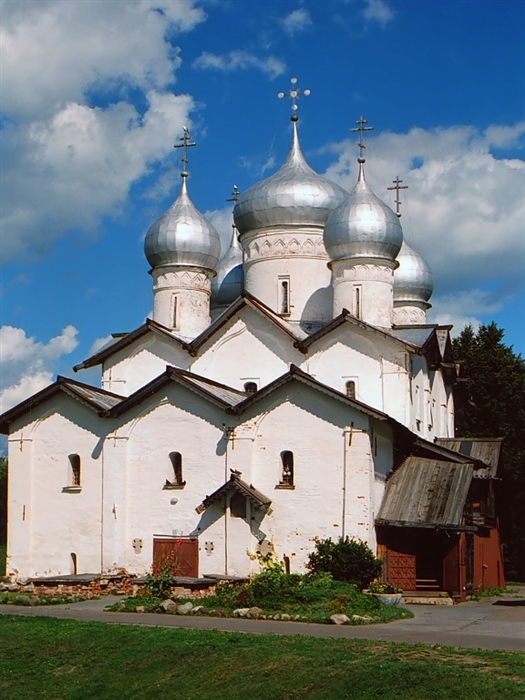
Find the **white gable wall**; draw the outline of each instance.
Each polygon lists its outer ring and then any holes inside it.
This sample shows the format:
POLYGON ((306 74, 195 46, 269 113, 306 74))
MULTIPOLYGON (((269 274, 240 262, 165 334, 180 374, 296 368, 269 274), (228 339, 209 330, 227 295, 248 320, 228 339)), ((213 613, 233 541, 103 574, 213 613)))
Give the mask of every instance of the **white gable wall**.
POLYGON ((66 574, 72 573, 71 553, 77 554, 78 572, 100 572, 101 494, 101 462, 95 456, 102 421, 91 411, 72 399, 61 393, 33 411, 29 422, 17 421, 9 438, 9 495, 8 572, 24 577, 66 574), (71 485, 69 455, 77 453, 81 459, 81 490, 68 490, 71 485), (24 441, 20 452, 20 440, 23 434, 24 441))

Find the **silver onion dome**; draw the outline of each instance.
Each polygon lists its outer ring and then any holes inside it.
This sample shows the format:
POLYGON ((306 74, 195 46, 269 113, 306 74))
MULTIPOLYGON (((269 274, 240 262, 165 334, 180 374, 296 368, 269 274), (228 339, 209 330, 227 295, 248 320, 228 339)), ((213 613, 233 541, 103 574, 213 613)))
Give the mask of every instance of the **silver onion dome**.
POLYGON ((240 234, 263 228, 284 225, 309 225, 324 226, 329 213, 342 202, 348 194, 341 187, 315 172, 307 163, 301 150, 297 128, 297 115, 292 116, 293 127, 293 136, 291 149, 283 166, 272 176, 253 186, 241 195, 234 209, 234 222, 240 234))
POLYGON ((398 302, 428 302, 432 294, 434 288, 433 275, 427 262, 412 248, 404 241, 397 259, 399 266, 394 273, 394 300, 398 302))
POLYGON ((325 247, 329 256, 332 261, 350 258, 376 258, 394 261, 403 243, 402 229, 396 214, 372 192, 365 178, 363 165, 365 161, 360 159, 360 167, 358 181, 353 191, 341 205, 330 214, 326 223, 324 234, 325 247))
POLYGON ((211 304, 212 308, 229 305, 239 297, 243 291, 244 285, 243 256, 242 250, 238 240, 238 234, 234 227, 231 243, 229 249, 219 262, 215 269, 217 274, 212 280, 211 285, 211 304))
POLYGON ((145 255, 152 268, 165 265, 181 265, 202 267, 210 269, 214 269, 219 260, 221 247, 219 235, 214 227, 197 209, 191 200, 187 190, 187 173, 182 173, 182 184, 179 196, 169 209, 149 228, 145 240, 145 255))

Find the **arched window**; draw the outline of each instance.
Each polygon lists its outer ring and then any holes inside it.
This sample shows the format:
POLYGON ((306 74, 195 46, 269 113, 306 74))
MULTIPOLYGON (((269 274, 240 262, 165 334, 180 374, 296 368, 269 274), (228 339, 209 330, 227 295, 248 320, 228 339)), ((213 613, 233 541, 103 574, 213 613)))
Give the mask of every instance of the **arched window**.
POLYGON ((348 380, 345 385, 347 398, 348 397, 355 400, 356 397, 356 382, 352 380, 348 380))
POLYGON ((281 484, 290 486, 294 485, 294 457, 293 452, 287 450, 282 452, 281 453, 282 473, 281 480, 281 484))
POLYGON ((71 553, 70 554, 70 572, 73 576, 78 574, 78 563, 77 554, 73 552, 71 553))
POLYGON ((290 281, 288 277, 286 278, 279 278, 279 288, 280 310, 280 314, 286 315, 290 313, 290 281))
POLYGON ((68 458, 70 465, 70 473, 69 482, 70 486, 79 487, 81 486, 81 457, 77 454, 70 454, 68 458))
POLYGON ((249 381, 251 382, 246 382, 244 385, 244 391, 249 394, 252 394, 257 392, 258 388, 257 384, 254 382, 249 381))
POLYGON ((182 465, 182 456, 180 452, 171 452, 169 455, 172 467, 172 477, 171 484, 174 485, 181 486, 185 484, 183 480, 182 465))

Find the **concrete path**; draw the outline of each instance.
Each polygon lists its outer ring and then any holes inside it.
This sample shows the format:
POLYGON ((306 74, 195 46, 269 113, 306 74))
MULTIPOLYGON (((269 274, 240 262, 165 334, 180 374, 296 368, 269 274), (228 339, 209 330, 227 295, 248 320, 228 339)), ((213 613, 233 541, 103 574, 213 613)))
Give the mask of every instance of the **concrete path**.
POLYGON ((134 625, 230 631, 247 633, 289 635, 298 634, 317 637, 380 640, 413 643, 435 644, 462 647, 525 652, 525 606, 510 607, 494 605, 494 600, 464 603, 456 606, 434 606, 406 605, 415 615, 414 619, 397 621, 392 623, 361 626, 342 626, 231 618, 216 618, 152 614, 104 612, 104 608, 122 598, 109 596, 96 600, 59 606, 39 607, 25 607, 9 605, 0 605, 0 614, 12 614, 28 616, 46 616, 83 621, 95 621, 134 625))

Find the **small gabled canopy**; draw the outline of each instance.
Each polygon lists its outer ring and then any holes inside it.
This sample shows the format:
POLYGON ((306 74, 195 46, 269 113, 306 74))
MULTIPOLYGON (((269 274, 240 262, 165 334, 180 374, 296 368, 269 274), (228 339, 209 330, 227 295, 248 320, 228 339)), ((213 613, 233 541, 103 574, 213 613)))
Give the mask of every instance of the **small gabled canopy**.
POLYGON ((262 509, 268 507, 272 501, 252 486, 240 479, 240 472, 232 471, 230 479, 218 489, 210 495, 206 497, 200 505, 195 509, 198 514, 203 513, 208 507, 222 498, 222 496, 232 490, 244 496, 255 508, 262 509))
POLYGON ((468 463, 464 464, 446 462, 438 460, 409 456, 387 480, 382 502, 376 521, 376 525, 403 527, 449 529, 464 529, 463 514, 474 471, 473 465, 468 463))
POLYGON ((45 401, 60 393, 65 393, 100 415, 104 415, 109 410, 122 401, 124 397, 59 375, 55 382, 4 413, 0 418, 0 433, 9 434, 9 425, 24 414, 30 412, 45 401))
POLYGON ((481 461, 486 466, 475 469, 474 478, 494 479, 496 477, 501 453, 503 438, 485 438, 471 437, 467 438, 457 437, 455 438, 436 438, 435 442, 440 446, 445 447, 466 456, 466 457, 481 461))
POLYGON ((84 361, 74 366, 73 370, 77 372, 84 369, 102 364, 107 359, 111 356, 127 347, 135 341, 148 334, 153 333, 161 336, 177 343, 184 348, 185 343, 168 329, 152 319, 146 319, 145 323, 136 329, 119 337, 114 342, 107 345, 99 351, 84 361))

